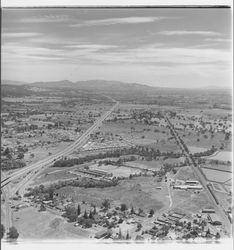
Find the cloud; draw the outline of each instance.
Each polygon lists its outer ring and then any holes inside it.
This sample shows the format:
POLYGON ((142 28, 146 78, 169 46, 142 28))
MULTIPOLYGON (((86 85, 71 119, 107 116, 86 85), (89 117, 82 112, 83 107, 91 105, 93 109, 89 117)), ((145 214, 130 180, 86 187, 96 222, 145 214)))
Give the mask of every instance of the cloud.
POLYGON ((159 32, 159 34, 164 35, 169 35, 167 36, 173 35, 171 36, 176 35, 193 35, 210 36, 217 36, 221 35, 220 33, 211 31, 196 31, 180 30, 176 30, 166 31, 167 30, 159 32))
POLYGON ((2 33, 2 36, 5 38, 23 38, 32 37, 36 37, 41 35, 41 33, 33 32, 19 32, 15 33, 2 33))
POLYGON ((48 15, 39 15, 34 17, 24 18, 21 19, 20 22, 25 23, 51 23, 62 22, 70 20, 70 18, 66 15, 54 15, 50 14, 48 15))
POLYGON ((217 38, 206 38, 205 41, 218 42, 222 42, 220 43, 224 42, 228 42, 231 43, 231 39, 217 38))
POLYGON ((126 17, 122 18, 112 18, 106 19, 92 20, 75 24, 70 25, 73 27, 74 27, 93 26, 102 25, 106 25, 125 24, 134 24, 145 23, 149 23, 164 19, 166 18, 164 17, 126 17))
POLYGON ((101 50, 110 49, 117 48, 120 46, 112 45, 96 44, 74 44, 72 45, 67 45, 63 46, 66 48, 77 49, 82 49, 82 50, 84 49, 96 51, 101 50))

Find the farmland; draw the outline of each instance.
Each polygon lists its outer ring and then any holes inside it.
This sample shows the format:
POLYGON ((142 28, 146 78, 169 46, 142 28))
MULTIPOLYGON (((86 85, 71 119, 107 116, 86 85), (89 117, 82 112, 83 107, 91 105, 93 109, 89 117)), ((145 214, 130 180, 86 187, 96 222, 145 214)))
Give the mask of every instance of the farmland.
MULTIPOLYGON (((182 233, 179 222, 171 227, 169 231, 165 230, 169 222, 157 222, 158 219, 176 211, 189 223, 193 223, 194 216, 202 211, 206 206, 213 206, 206 193, 169 128, 165 116, 167 112, 178 133, 187 145, 196 162, 198 162, 207 178, 211 182, 219 200, 229 209, 230 202, 230 191, 231 161, 227 159, 231 148, 230 125, 230 116, 218 110, 211 112, 207 109, 202 110, 198 108, 191 109, 178 106, 146 104, 121 103, 96 131, 93 131, 82 146, 61 159, 56 161, 49 167, 44 169, 27 184, 25 192, 16 193, 12 202, 14 209, 13 223, 17 227, 21 239, 81 239, 94 238, 96 234, 106 228, 112 230, 112 239, 126 238, 129 233, 133 239, 137 238, 150 239, 154 238, 149 230, 158 231, 157 235, 163 234, 174 235, 181 237, 187 234, 187 229, 182 233), (196 185, 189 186, 186 181, 197 182, 196 185), (29 220, 33 216, 36 226, 29 220), (78 205, 81 210, 79 216, 77 212, 78 205), (102 204, 110 202, 107 208, 102 204), (76 211, 72 216, 68 211, 76 211), (97 214, 93 215, 94 207, 97 214)), ((17 168, 7 169, 10 161, 21 161, 26 165, 34 163, 65 149, 81 135, 105 112, 111 107, 110 101, 92 97, 80 99, 73 97, 69 99, 62 91, 53 98, 42 97, 38 91, 34 103, 32 98, 20 97, 14 101, 9 98, 4 100, 6 111, 3 116, 3 137, 5 173, 9 175, 17 172, 17 168), (23 102, 29 111, 20 115, 20 122, 16 118, 17 108, 23 108, 23 102), (43 105, 39 108, 39 103, 43 101, 43 105)), ((11 182, 9 187, 13 188, 22 182, 27 174, 11 182)), ((221 233, 223 229, 216 227, 215 232, 221 233)), ((204 230, 201 226, 200 233, 204 230)))

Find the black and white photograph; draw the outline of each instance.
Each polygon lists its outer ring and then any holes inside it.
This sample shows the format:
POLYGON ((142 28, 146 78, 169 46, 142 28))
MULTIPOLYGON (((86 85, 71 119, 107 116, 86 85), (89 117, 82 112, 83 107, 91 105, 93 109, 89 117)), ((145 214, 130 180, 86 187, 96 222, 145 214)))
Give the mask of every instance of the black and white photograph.
POLYGON ((156 245, 162 243, 218 243, 232 238, 232 136, 232 6, 215 6, 82 6, 55 7, 2 7, 1 12, 1 240, 3 248, 13 243, 36 241, 40 243, 50 241, 76 241, 79 249, 79 242, 105 243, 140 243, 156 245))

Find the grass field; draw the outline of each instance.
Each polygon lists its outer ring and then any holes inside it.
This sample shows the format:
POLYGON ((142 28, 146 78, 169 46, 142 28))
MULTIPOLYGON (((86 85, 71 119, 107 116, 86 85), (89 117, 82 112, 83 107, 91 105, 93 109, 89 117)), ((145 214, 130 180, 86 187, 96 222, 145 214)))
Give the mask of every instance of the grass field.
POLYGON ((224 150, 227 151, 231 152, 232 150, 232 142, 230 138, 227 142, 227 140, 225 140, 225 136, 224 133, 220 132, 214 133, 214 137, 212 139, 211 137, 211 133, 209 132, 207 132, 204 134, 197 135, 197 132, 189 130, 181 131, 183 130, 177 130, 178 133, 181 137, 188 147, 197 147, 202 149, 205 148, 210 149, 212 146, 213 145, 217 148, 219 149, 223 143, 224 147, 224 150), (203 137, 206 136, 207 136, 207 138, 203 137))
POLYGON ((105 171, 114 175, 112 176, 119 177, 129 177, 130 174, 138 174, 142 171, 135 169, 133 169, 125 167, 121 167, 110 165, 104 165, 98 166, 95 164, 90 166, 89 169, 95 169, 105 171))
POLYGON ((207 196, 206 192, 204 191, 198 194, 194 194, 194 192, 190 191, 176 190, 172 190, 172 198, 173 202, 172 209, 175 208, 179 209, 183 211, 187 214, 196 213, 200 212, 200 210, 212 204, 207 196))
POLYGON ((220 182, 222 183, 226 181, 231 178, 232 178, 232 174, 227 172, 223 172, 211 169, 207 169, 203 168, 202 170, 203 172, 206 176, 208 180, 216 182, 220 182))
POLYGON ((204 158, 212 160, 228 161, 231 161, 232 159, 232 152, 225 151, 221 151, 216 154, 212 156, 208 157, 204 157, 204 158))
MULTIPOLYGON (((33 185, 38 185, 46 183, 55 182, 61 180, 76 178, 77 178, 77 175, 75 174, 70 173, 68 170, 64 171, 58 171, 58 170, 55 172, 50 173, 52 174, 45 174, 41 175, 37 178, 34 180, 33 185)), ((62 168, 61 170, 63 170, 62 168)))
POLYGON ((71 238, 82 239, 87 238, 89 232, 73 226, 73 224, 67 223, 66 219, 60 216, 47 211, 42 212, 38 212, 38 208, 31 207, 20 210, 15 213, 15 217, 14 224, 17 229, 19 233, 19 239, 31 239, 29 240, 38 239, 42 240, 45 239, 73 239, 71 238))
POLYGON ((184 166, 186 167, 181 167, 178 171, 174 178, 182 180, 196 180, 197 178, 195 174, 194 173, 193 169, 189 166, 184 166))
POLYGON ((95 204, 99 207, 104 199, 109 199, 112 205, 118 205, 125 202, 128 207, 132 206, 136 208, 140 208, 148 210, 152 208, 157 211, 168 206, 169 200, 165 198, 168 193, 167 188, 161 183, 157 183, 156 179, 152 177, 138 177, 131 180, 124 180, 119 184, 117 186, 105 188, 90 188, 66 187, 62 188, 58 191, 68 195, 77 201, 84 201, 95 204), (162 184, 162 188, 163 189, 159 190, 155 188, 161 185, 162 184))
POLYGON ((148 145, 151 147, 158 149, 163 152, 179 152, 181 151, 174 139, 170 140, 167 139, 171 136, 168 129, 160 127, 154 125, 136 124, 134 120, 126 120, 128 121, 108 122, 104 123, 100 130, 105 133, 108 133, 117 134, 121 136, 126 140, 134 144, 139 145, 148 145), (134 127, 134 130, 131 130, 132 127, 134 127), (159 130, 156 133, 155 130, 159 130))

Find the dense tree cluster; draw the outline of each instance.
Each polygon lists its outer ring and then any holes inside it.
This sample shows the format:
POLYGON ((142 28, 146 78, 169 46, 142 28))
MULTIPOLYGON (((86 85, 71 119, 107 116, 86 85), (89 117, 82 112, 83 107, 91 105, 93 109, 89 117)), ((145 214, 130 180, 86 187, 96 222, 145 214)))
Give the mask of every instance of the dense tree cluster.
MULTIPOLYGON (((160 152, 160 150, 145 146, 137 146, 135 147, 118 149, 110 151, 100 153, 91 155, 87 155, 83 157, 70 159, 63 159, 56 161, 53 165, 53 167, 70 167, 76 165, 82 164, 88 162, 99 159, 111 158, 115 157, 117 158, 121 156, 130 155, 138 155, 143 157, 147 160, 152 161, 150 160, 155 160, 156 158, 161 156, 173 158, 178 158, 182 156, 182 154, 181 153, 169 152, 160 152)), ((127 159, 130 161, 134 160, 133 156, 127 159)))
POLYGON ((3 224, 1 224, 1 240, 4 236, 5 232, 5 228, 3 224))
POLYGON ((16 228, 12 226, 12 227, 9 228, 8 237, 10 239, 17 239, 19 235, 19 234, 16 228))
POLYGON ((5 159, 7 160, 2 160, 1 165, 2 170, 8 170, 12 169, 21 168, 25 166, 26 166, 25 162, 20 159, 15 160, 13 159, 5 159))
POLYGON ((213 145, 212 148, 207 150, 203 152, 194 153, 193 156, 196 157, 210 156, 211 155, 217 151, 217 147, 216 149, 213 145))
POLYGON ((91 179, 86 177, 81 177, 74 180, 66 180, 57 182, 52 184, 47 187, 43 185, 38 186, 34 188, 29 188, 29 190, 25 195, 25 197, 33 195, 33 196, 37 196, 38 195, 43 194, 44 198, 47 200, 53 199, 53 195, 55 191, 63 187, 70 186, 80 187, 89 188, 95 188, 93 187, 102 188, 107 187, 114 186, 118 184, 118 180, 114 179, 110 181, 100 180, 91 179))

